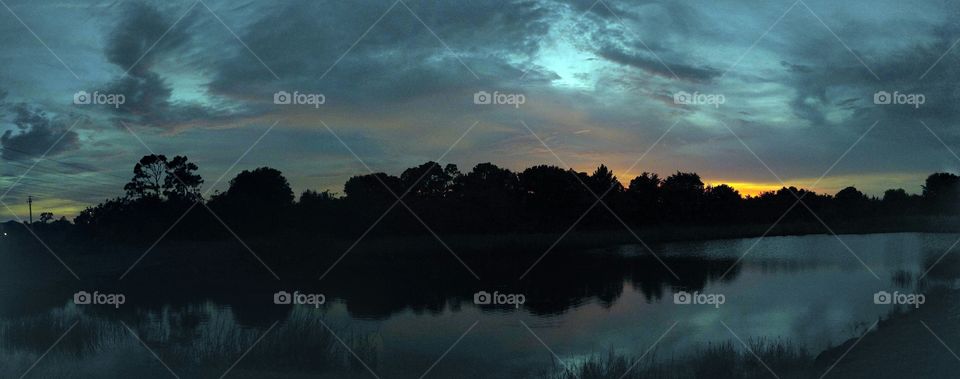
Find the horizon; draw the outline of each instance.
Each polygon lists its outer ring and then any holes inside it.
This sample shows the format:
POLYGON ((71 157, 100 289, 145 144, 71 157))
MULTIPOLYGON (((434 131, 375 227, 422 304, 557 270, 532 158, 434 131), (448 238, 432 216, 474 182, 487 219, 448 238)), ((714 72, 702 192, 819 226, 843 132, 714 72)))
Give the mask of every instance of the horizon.
MULTIPOLYGON (((490 162, 515 171, 540 162, 587 171, 603 162, 626 178, 643 172, 698 172, 707 184, 732 183, 744 194, 754 194, 788 185, 830 194, 851 185, 874 197, 891 187, 915 193, 927 173, 960 171, 953 147, 960 136, 949 125, 958 116, 951 84, 960 78, 952 35, 960 29, 949 20, 960 8, 951 4, 904 6, 894 1, 872 2, 867 13, 857 5, 818 1, 756 5, 680 2, 640 4, 542 1, 497 4, 490 2, 432 5, 376 1, 360 7, 338 4, 182 3, 101 1, 80 8, 61 2, 8 1, 0 36, 7 44, 7 64, 0 72, 0 118, 3 202, 19 214, 29 195, 52 212, 68 216, 115 194, 111 190, 129 179, 130 162, 152 151, 185 155, 204 165, 201 174, 210 180, 260 166, 281 168, 297 193, 307 189, 338 191, 348 177, 374 171, 392 172, 445 155, 444 162, 490 162)), ((13 217, 4 206, 0 218, 13 217)))
POLYGON ((535 379, 856 378, 944 378, 960 370, 960 323, 960 128, 960 1, 699 0, 285 0, 0 0, 0 363, 0 377, 75 378, 123 377, 340 378, 458 377, 535 379))
MULTIPOLYGON (((820 184, 814 189, 802 183, 815 184, 831 181, 827 178, 823 180, 813 179, 802 179, 794 183, 732 183, 702 179, 705 187, 726 185, 737 191, 743 198, 756 197, 765 193, 775 192, 783 188, 794 187, 798 189, 811 191, 818 194, 832 196, 841 189, 848 187, 855 187, 869 197, 882 198, 884 191, 891 189, 904 189, 910 195, 920 195, 921 191, 911 191, 905 188, 887 188, 876 194, 863 191, 855 185, 845 185, 832 192, 825 190, 828 186, 820 184)), ((129 196, 122 191, 122 186, 118 184, 115 190, 116 194, 80 208, 58 208, 49 204, 48 199, 33 197, 34 214, 38 215, 43 212, 52 212, 57 219, 63 216, 71 221, 86 207, 96 205, 115 198, 121 198, 129 196)), ((345 197, 343 190, 343 183, 338 190, 306 188, 301 190, 293 188, 296 200, 299 201, 300 195, 306 191, 314 191, 319 192, 328 191, 337 197, 345 197)), ((18 214, 20 220, 26 220, 29 210, 29 204, 7 204, 8 208, 18 214)), ((225 183, 229 183, 230 178, 222 177, 216 187, 218 190, 206 189, 204 185, 199 186, 201 193, 214 194, 226 189, 225 183)), ((611 168, 611 172, 620 184, 625 188, 629 187, 629 181, 642 173, 626 178, 621 178, 617 171, 611 168)), ((661 179, 678 172, 688 172, 681 170, 676 170, 669 173, 652 173, 660 175, 661 179)), ((466 174, 476 164, 468 168, 457 166, 461 173, 466 174)), ((597 167, 586 170, 574 170, 579 173, 591 174, 597 167)), ((9 216, 0 222, 18 221, 18 217, 9 216)), ((193 163, 200 165, 197 173, 202 175, 203 166, 194 161, 193 163)), ((530 167, 543 165, 564 168, 560 166, 551 164, 537 164, 530 167)), ((505 168, 518 174, 528 167, 518 170, 505 168)), ((387 171, 386 175, 399 176, 400 172, 392 173, 387 171)), ((922 180, 913 187, 922 188, 922 180)), ((832 178, 838 180, 850 180, 847 178, 832 178)), ((277 168, 268 165, 261 167, 277 168)), ((367 175, 360 172, 357 176, 367 175)), ((488 163, 492 162, 478 162, 477 164, 488 163)))

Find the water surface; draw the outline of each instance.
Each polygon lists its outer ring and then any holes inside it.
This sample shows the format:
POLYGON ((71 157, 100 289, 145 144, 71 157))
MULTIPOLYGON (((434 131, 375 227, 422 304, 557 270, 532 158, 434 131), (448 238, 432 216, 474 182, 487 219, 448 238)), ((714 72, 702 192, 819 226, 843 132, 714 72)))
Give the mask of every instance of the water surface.
MULTIPOLYGON (((431 282, 429 277, 390 276, 342 286, 327 285, 329 302, 321 307, 273 305, 267 292, 206 297, 199 289, 181 301, 139 299, 117 308, 74 305, 69 293, 56 290, 29 293, 30 278, 6 279, 0 294, 0 377, 18 377, 30 368, 29 377, 218 377, 229 370, 229 377, 373 377, 367 367, 382 378, 426 377, 495 378, 533 377, 555 366, 554 354, 566 363, 613 351, 638 356, 650 350, 648 357, 663 359, 681 356, 707 344, 750 339, 781 339, 817 352, 858 335, 867 327, 894 310, 894 306, 874 304, 875 292, 927 293, 931 288, 956 286, 957 261, 943 255, 960 236, 948 234, 881 234, 867 235, 777 237, 653 245, 659 260, 640 246, 624 246, 579 254, 573 261, 566 255, 549 256, 526 279, 507 286, 461 282, 431 282), (518 308, 473 305, 472 293, 480 290, 524 293, 528 302, 518 308), (725 303, 719 306, 673 303, 677 291, 724 295, 725 303), (578 260, 612 254, 618 257, 615 264, 594 266, 578 260), (70 332, 31 370, 31 366, 71 326, 70 332)), ((930 295, 926 302, 943 301, 930 295)))

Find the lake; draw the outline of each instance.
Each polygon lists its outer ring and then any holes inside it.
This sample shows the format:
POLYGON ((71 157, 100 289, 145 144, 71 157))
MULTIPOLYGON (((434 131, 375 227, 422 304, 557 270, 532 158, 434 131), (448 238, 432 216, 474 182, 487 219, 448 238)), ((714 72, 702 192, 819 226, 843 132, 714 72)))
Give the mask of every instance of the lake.
MULTIPOLYGON (((474 280, 453 265, 441 275, 418 267, 422 264, 397 265, 397 272, 368 275, 352 269, 307 288, 281 283, 262 291, 220 291, 212 296, 186 285, 179 296, 138 289, 127 292, 124 304, 75 304, 73 294, 79 285, 33 288, 29 274, 0 280, 0 377, 75 378, 110 377, 164 378, 175 377, 292 377, 471 378, 535 378, 567 365, 612 352, 654 360, 675 359, 704 346, 734 341, 778 340, 806 348, 813 354, 858 336, 892 311, 908 311, 911 305, 875 304, 875 295, 884 290, 900 302, 913 294, 923 294, 924 306, 944 300, 929 292, 935 288, 956 288, 958 263, 950 254, 941 259, 960 235, 903 233, 841 236, 818 235, 655 244, 656 258, 639 245, 548 255, 522 280, 474 280), (325 305, 275 305, 273 295, 278 291, 325 295, 325 305), (475 305, 474 294, 482 290, 510 304, 475 305)), ((525 261, 516 268, 522 273, 531 263, 525 261)), ((484 266, 476 272, 485 277, 484 266)))

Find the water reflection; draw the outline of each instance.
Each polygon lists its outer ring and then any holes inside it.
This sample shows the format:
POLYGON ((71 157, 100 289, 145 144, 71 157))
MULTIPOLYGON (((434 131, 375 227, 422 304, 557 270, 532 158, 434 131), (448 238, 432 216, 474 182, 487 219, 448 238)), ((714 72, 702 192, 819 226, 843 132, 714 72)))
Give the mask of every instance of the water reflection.
POLYGON ((872 304, 872 294, 879 290, 924 291, 933 287, 955 287, 960 258, 945 254, 957 235, 893 234, 843 237, 844 244, 831 236, 785 237, 655 245, 656 258, 637 245, 587 252, 558 252, 548 257, 522 280, 517 280, 528 262, 470 262, 484 280, 473 280, 454 259, 425 262, 400 260, 369 265, 360 270, 334 271, 328 279, 267 284, 224 281, 222 277, 181 279, 149 273, 122 283, 105 281, 95 285, 126 293, 129 302, 119 309, 76 306, 68 302, 76 283, 31 283, 23 275, 0 292, 0 360, 4 362, 0 376, 19 376, 75 322, 79 323, 31 374, 40 377, 101 377, 106 369, 114 376, 165 377, 170 373, 123 325, 127 325, 180 377, 219 376, 252 347, 230 376, 285 377, 328 374, 334 377, 369 376, 350 349, 381 376, 415 377, 431 366, 472 323, 479 325, 431 371, 439 377, 464 377, 465 367, 477 377, 524 377, 550 365, 553 358, 519 321, 525 322, 564 359, 573 359, 613 349, 627 353, 642 353, 674 322, 679 326, 658 345, 659 356, 669 357, 713 343, 730 342, 730 332, 718 322, 723 321, 742 338, 781 338, 816 351, 850 338, 892 309, 872 304), (273 292, 286 287, 327 294, 329 303, 320 309, 272 305, 273 292), (474 306, 472 294, 481 289, 525 294, 527 301, 521 309, 474 306), (721 307, 673 305, 672 294, 680 290, 725 293, 728 302, 721 307))

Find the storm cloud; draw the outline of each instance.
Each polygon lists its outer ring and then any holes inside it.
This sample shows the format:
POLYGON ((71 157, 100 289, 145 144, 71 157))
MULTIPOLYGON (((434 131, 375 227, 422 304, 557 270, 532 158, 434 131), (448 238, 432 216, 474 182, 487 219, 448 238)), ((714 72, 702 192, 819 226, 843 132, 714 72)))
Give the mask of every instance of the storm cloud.
POLYGON ((70 128, 66 121, 58 118, 53 118, 44 112, 21 103, 12 106, 11 112, 14 116, 12 122, 17 127, 18 131, 10 130, 5 131, 0 138, 0 145, 2 149, 1 157, 6 160, 22 161, 34 159, 43 155, 53 157, 79 148, 80 146, 78 134, 70 128))
POLYGON ((766 184, 811 182, 843 156, 821 190, 828 192, 853 184, 872 195, 900 185, 916 193, 923 177, 933 171, 960 169, 960 164, 947 147, 960 150, 960 133, 954 128, 960 112, 960 49, 952 48, 960 35, 960 5, 936 1, 905 6, 894 0, 837 2, 812 0, 802 2, 674 1, 597 2, 592 0, 529 0, 440 2, 376 0, 340 1, 230 2, 93 1, 82 6, 12 0, 10 6, 56 54, 55 58, 7 13, 0 35, 7 48, 0 78, 12 104, 25 103, 31 107, 7 107, 2 144, 32 152, 62 134, 75 113, 88 118, 51 153, 76 157, 79 162, 109 155, 122 170, 144 150, 118 123, 125 123, 165 154, 187 153, 218 176, 272 124, 278 124, 242 164, 279 166, 299 189, 339 189, 349 170, 360 173, 364 169, 322 126, 330 125, 375 169, 394 173, 442 154, 472 123, 478 123, 447 158, 466 167, 485 160, 513 169, 536 163, 558 163, 520 123, 526 123, 574 168, 587 171, 601 162, 622 171, 659 140, 637 170, 666 172, 695 170, 708 180, 766 184), (79 89, 123 94, 127 101, 120 107, 76 106, 68 98, 79 89), (474 104, 473 95, 481 91, 525 95, 526 103, 518 108, 474 104), (325 95, 322 107, 275 104, 273 96, 280 91, 325 95), (719 107, 677 103, 673 96, 680 92, 725 96, 719 107), (876 104, 875 94, 924 95, 924 104, 876 104))

